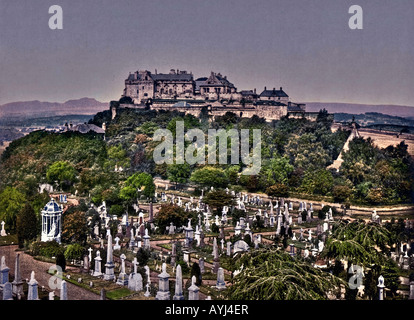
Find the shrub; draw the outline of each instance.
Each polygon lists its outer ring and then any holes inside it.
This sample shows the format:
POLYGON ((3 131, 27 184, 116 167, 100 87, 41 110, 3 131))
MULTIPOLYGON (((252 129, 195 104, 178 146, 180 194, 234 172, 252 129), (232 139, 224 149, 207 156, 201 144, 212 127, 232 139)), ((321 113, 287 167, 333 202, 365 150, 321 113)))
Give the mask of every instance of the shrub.
POLYGON ((136 256, 138 261, 139 265, 144 266, 147 264, 150 257, 151 253, 149 249, 145 249, 141 247, 138 251, 136 256))
POLYGON ((45 242, 35 242, 32 244, 31 253, 34 256, 38 256, 51 257, 55 256, 56 257, 60 254, 64 254, 64 249, 58 242, 54 241, 49 241, 45 242))
POLYGON ((65 252, 64 253, 66 260, 79 260, 81 259, 83 254, 84 254, 84 248, 79 244, 75 243, 75 244, 68 245, 65 252))

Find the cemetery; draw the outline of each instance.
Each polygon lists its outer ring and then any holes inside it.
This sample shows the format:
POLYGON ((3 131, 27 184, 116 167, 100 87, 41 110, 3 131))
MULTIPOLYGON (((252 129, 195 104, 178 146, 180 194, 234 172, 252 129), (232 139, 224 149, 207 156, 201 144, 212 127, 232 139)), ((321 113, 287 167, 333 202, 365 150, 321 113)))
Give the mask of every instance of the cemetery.
MULTIPOLYGON (((139 199, 133 205, 135 214, 124 213, 121 217, 109 214, 105 202, 98 206, 70 195, 53 195, 41 211, 42 222, 40 239, 15 250, 15 257, 2 255, 0 275, 0 296, 5 300, 68 300, 69 284, 92 293, 99 299, 124 300, 149 300, 310 299, 316 297, 323 299, 414 299, 412 238, 414 220, 383 221, 374 209, 366 220, 357 219, 327 204, 317 202, 293 201, 286 198, 237 192, 228 189, 216 191, 212 186, 197 197, 194 193, 157 188, 151 200, 139 199), (81 205, 87 213, 83 229, 85 241, 76 243, 62 243, 62 235, 66 233, 65 214, 81 205), (19 256, 28 254, 38 261, 53 263, 55 267, 45 271, 55 285, 39 285, 37 273, 21 274, 19 256), (268 284, 267 279, 278 278, 280 273, 287 277, 288 270, 298 270, 309 273, 310 280, 297 279, 283 284, 283 289, 278 283, 268 284), (301 281, 320 281, 327 288, 324 293, 313 287, 307 291, 296 288, 301 281), (261 269, 279 260, 284 267, 273 274, 261 269), (210 201, 213 192, 225 193, 222 204, 210 201), (352 276, 355 281, 370 281, 353 289, 352 276), (251 273, 257 272, 259 282, 252 282, 251 273), (392 231, 398 232, 398 239, 393 238, 392 231), (253 292, 250 287, 262 288, 253 292), (255 266, 256 260, 261 262, 255 266)), ((7 226, 3 221, 0 240, 7 239, 3 246, 16 244, 7 232, 7 226)))

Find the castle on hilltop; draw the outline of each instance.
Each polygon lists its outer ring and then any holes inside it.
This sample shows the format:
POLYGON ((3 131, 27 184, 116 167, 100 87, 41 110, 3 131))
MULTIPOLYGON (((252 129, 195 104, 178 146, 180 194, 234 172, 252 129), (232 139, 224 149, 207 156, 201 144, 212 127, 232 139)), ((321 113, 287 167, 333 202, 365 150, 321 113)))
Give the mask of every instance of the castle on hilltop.
POLYGON ((111 102, 112 117, 114 118, 118 109, 123 108, 162 110, 176 110, 198 116, 204 107, 211 116, 220 116, 228 112, 232 112, 241 117, 251 117, 255 115, 264 118, 268 121, 277 120, 284 116, 295 117, 305 117, 312 120, 317 118, 315 114, 306 112, 305 104, 291 102, 289 97, 282 87, 270 89, 265 88, 259 95, 255 89, 238 91, 234 84, 229 81, 226 76, 212 72, 209 77, 203 77, 195 79, 192 73, 187 71, 171 69, 168 74, 158 73, 152 73, 147 70, 142 70, 131 73, 125 81, 125 88, 120 100, 111 102))

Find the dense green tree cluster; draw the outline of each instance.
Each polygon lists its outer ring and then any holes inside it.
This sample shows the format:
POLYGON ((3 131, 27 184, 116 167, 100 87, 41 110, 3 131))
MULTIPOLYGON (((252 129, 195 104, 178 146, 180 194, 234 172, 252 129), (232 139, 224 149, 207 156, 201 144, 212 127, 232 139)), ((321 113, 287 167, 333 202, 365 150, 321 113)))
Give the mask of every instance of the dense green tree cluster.
POLYGON ((407 151, 407 145, 403 142, 395 146, 389 146, 384 149, 377 148, 371 139, 355 138, 350 142, 348 151, 343 154, 343 163, 340 169, 340 174, 343 180, 349 181, 353 191, 352 195, 355 200, 372 204, 389 204, 413 201, 414 197, 413 190, 414 180, 413 176, 414 172, 414 163, 412 158, 407 151))

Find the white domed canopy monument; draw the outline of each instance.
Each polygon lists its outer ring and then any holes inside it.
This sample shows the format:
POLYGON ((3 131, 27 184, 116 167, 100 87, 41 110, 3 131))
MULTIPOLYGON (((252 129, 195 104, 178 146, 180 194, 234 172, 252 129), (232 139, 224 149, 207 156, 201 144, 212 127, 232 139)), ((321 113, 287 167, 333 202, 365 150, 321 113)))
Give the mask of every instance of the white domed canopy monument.
POLYGON ((42 222, 42 226, 41 241, 50 241, 54 240, 60 243, 61 241, 61 233, 62 231, 61 218, 63 210, 56 202, 53 197, 45 206, 41 212, 42 222))

